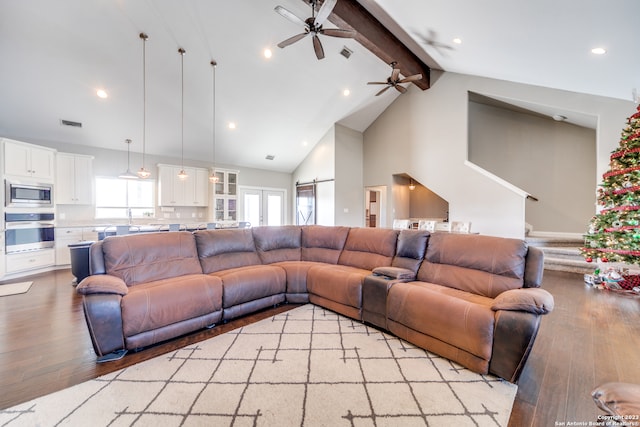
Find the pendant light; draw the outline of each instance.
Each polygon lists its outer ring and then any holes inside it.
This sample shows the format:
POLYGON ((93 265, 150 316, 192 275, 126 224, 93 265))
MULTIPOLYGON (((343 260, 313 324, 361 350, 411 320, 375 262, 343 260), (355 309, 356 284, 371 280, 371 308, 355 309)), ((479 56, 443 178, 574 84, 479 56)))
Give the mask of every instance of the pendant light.
POLYGON ((151 174, 145 167, 146 143, 146 41, 148 40, 148 36, 144 33, 140 33, 139 36, 143 43, 143 109, 143 126, 142 149, 142 167, 138 170, 137 174, 140 178, 144 179, 148 178, 151 174))
POLYGON ((217 64, 215 60, 212 60, 210 64, 212 65, 213 73, 213 79, 212 114, 212 169, 208 180, 212 183, 218 182, 218 178, 215 173, 216 142, 216 125, 215 121, 216 113, 216 70, 217 64))
POLYGON ((181 160, 181 169, 178 174, 178 178, 182 180, 186 179, 188 176, 184 169, 184 55, 186 52, 183 48, 179 48, 178 51, 181 56, 181 160))
POLYGON ((127 145, 127 171, 119 175, 119 178, 124 179, 138 179, 137 175, 131 172, 130 167, 130 149, 131 139, 126 139, 125 142, 127 145))

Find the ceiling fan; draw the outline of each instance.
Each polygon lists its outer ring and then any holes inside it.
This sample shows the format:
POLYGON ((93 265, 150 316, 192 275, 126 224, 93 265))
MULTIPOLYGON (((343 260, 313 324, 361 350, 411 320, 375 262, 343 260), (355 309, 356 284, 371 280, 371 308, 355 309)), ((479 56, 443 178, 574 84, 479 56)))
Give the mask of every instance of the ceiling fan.
POLYGON ((419 39, 420 42, 426 45, 431 47, 442 56, 447 57, 446 50, 453 50, 455 49, 451 46, 438 40, 438 33, 432 29, 427 29, 428 34, 426 36, 421 34, 417 32, 414 32, 415 36, 419 39))
POLYGON ((318 0, 309 0, 312 10, 312 16, 304 20, 300 18, 282 6, 276 6, 275 11, 283 17, 296 24, 304 27, 304 32, 296 35, 283 41, 276 46, 284 48, 310 35, 313 35, 313 45, 316 56, 319 60, 324 58, 324 51, 320 40, 318 34, 335 37, 348 38, 354 37, 355 31, 337 28, 333 29, 324 29, 322 26, 331 13, 338 0, 325 0, 322 4, 317 14, 315 12, 318 0))
POLYGON ((408 90, 400 84, 416 81, 422 79, 422 74, 415 74, 402 79, 400 77, 400 69, 396 68, 397 62, 391 62, 390 65, 392 67, 392 71, 391 76, 387 78, 386 82, 368 82, 369 85, 386 85, 386 87, 379 91, 376 96, 380 95, 390 88, 393 87, 401 93, 404 93, 408 90))

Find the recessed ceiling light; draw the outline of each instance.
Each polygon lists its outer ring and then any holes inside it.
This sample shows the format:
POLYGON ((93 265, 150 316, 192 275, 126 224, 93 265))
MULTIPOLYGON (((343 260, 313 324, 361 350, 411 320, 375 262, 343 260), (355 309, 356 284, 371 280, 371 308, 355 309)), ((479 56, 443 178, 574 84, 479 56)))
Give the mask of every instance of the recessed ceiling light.
POLYGON ((104 99, 108 97, 108 96, 107 92, 103 89, 99 89, 96 91, 96 95, 100 98, 104 99))
POLYGON ((591 51, 594 54, 598 55, 602 55, 606 53, 606 51, 604 48, 600 47, 598 47, 591 49, 591 51))
POLYGON ((350 94, 350 90, 348 89, 344 89, 343 92, 343 96, 348 97, 350 94))
POLYGON ((272 57, 272 53, 271 49, 267 48, 265 48, 263 52, 264 57, 268 59, 272 57))
POLYGON ((234 122, 229 122, 228 127, 230 129, 236 129, 236 123, 234 122))
POLYGON ((462 42, 462 40, 461 39, 456 37, 455 39, 454 37, 453 41, 452 39, 453 43, 457 44, 461 44, 462 42))
POLYGON ((302 142, 302 146, 305 146, 305 148, 308 144, 309 143, 305 140, 303 141, 302 142))

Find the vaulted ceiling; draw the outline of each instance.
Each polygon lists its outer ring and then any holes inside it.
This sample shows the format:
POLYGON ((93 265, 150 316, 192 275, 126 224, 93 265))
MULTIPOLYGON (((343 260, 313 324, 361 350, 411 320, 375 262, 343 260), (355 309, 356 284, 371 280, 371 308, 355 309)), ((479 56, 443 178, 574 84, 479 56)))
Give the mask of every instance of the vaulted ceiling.
POLYGON ((434 0, 339 0, 327 26, 352 27, 359 31, 355 39, 322 37, 326 59, 316 60, 310 37, 280 50, 276 45, 302 29, 273 11, 279 4, 303 19, 311 15, 310 6, 303 0, 236 0, 223 2, 207 0, 19 0, 0 0, 0 136, 31 141, 52 141, 124 150, 127 137, 133 140, 132 151, 141 152, 143 133, 143 72, 141 31, 149 34, 146 50, 146 150, 153 154, 180 157, 183 140, 185 159, 212 160, 215 135, 216 162, 288 172, 292 171, 336 121, 362 132, 400 93, 391 89, 376 98, 379 87, 365 84, 370 81, 384 81, 390 73, 389 59, 397 60, 404 75, 424 71, 424 67, 544 86, 568 91, 631 100, 633 88, 640 92, 640 56, 636 54, 639 35, 640 2, 629 0, 512 1, 508 0, 442 2, 434 0), (182 108, 180 47, 184 48, 184 114, 182 108), (377 20, 399 41, 371 30, 377 20), (215 133, 212 128, 214 71, 209 62, 215 59, 215 133), (60 125, 63 119, 83 123, 81 128, 60 125), (604 47, 608 53, 596 56, 589 51, 595 47, 604 47), (100 87, 109 94, 104 100, 94 94, 100 87), (273 50, 270 60, 262 56, 265 48, 273 50), (340 53, 346 48, 351 54, 348 59, 340 53))

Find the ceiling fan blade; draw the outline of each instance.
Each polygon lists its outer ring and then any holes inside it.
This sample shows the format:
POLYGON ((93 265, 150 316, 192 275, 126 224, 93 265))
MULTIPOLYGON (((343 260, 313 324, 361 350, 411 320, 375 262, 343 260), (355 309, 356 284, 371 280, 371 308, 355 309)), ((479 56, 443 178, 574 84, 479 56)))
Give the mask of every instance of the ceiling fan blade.
POLYGON ((314 25, 317 27, 323 24, 325 20, 329 17, 337 2, 337 0, 325 0, 317 14, 315 18, 314 25))
POLYGON ((279 43, 277 46, 281 48, 284 48, 302 39, 310 34, 309 32, 305 32, 294 36, 287 39, 279 43))
POLYGON ((394 85, 394 86, 399 92, 404 94, 407 90, 406 88, 400 85, 394 85))
POLYGON ((390 88, 392 86, 387 86, 381 90, 377 93, 376 94, 375 96, 379 96, 380 95, 390 88))
POLYGON ((404 83, 416 81, 422 79, 422 74, 416 74, 411 76, 410 76, 403 79, 398 82, 399 83, 404 83))
POLYGON ((306 27, 306 25, 305 21, 294 14, 285 8, 281 6, 276 6, 274 10, 279 14, 290 21, 296 24, 301 26, 306 27))
POLYGON ((391 76, 391 80, 393 81, 397 81, 399 78, 400 73, 400 69, 394 68, 393 68, 391 76))
POLYGON ((348 38, 352 38, 355 36, 356 32, 351 30, 341 29, 337 28, 335 29, 321 29, 319 32, 324 35, 333 37, 348 38))
POLYGON ((389 83, 387 82, 369 82, 366 84, 371 85, 377 84, 376 85, 382 84, 386 85, 389 83))
POLYGON ((316 33, 315 35, 314 33, 313 40, 313 44, 315 52, 316 55, 318 60, 320 60, 324 58, 324 51, 320 40, 316 33))

